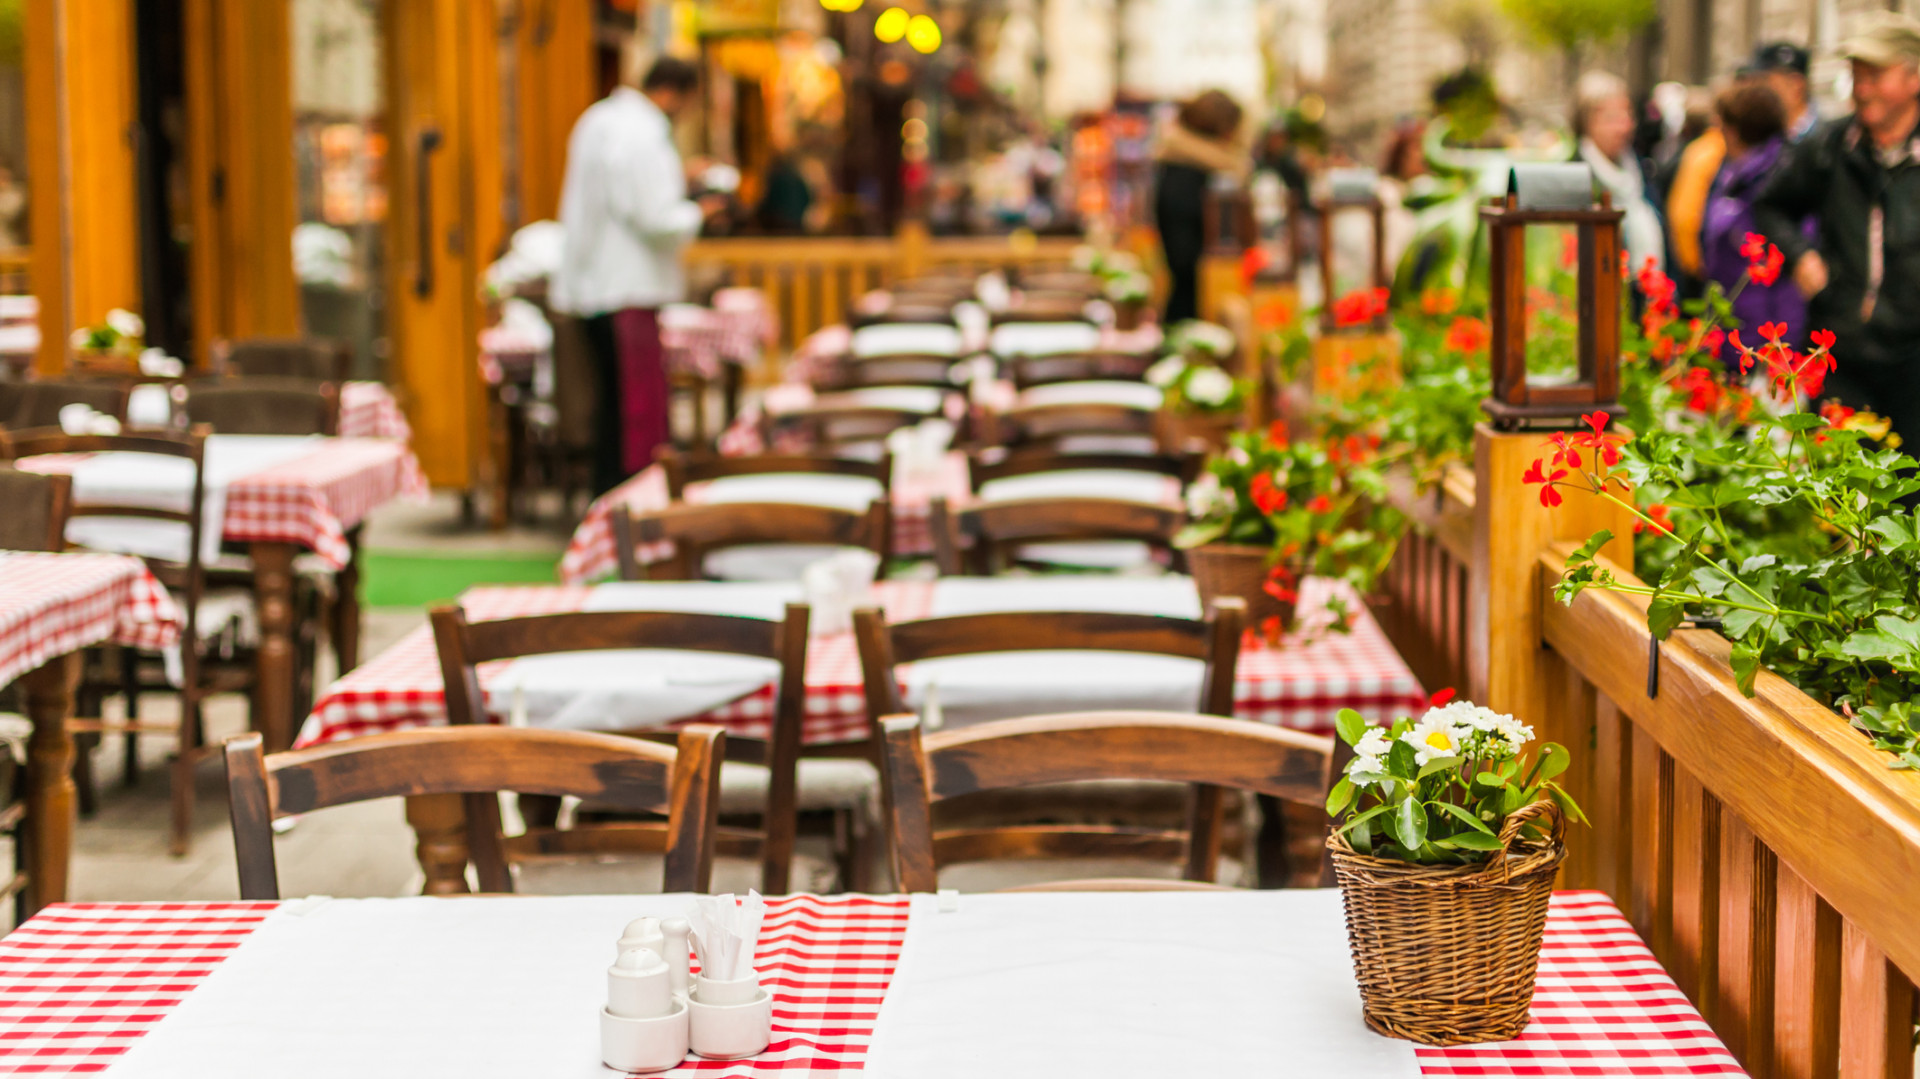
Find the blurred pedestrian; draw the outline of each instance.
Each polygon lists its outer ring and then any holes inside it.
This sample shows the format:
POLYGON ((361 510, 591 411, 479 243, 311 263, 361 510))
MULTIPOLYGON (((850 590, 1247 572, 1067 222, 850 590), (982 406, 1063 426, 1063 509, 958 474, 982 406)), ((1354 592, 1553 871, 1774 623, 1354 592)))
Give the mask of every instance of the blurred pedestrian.
POLYGON ((1682 295, 1699 295, 1699 288, 1689 288, 1688 284, 1703 281, 1702 228, 1710 191, 1726 157, 1727 143, 1720 124, 1713 123, 1681 151, 1666 190, 1664 205, 1671 254, 1676 278, 1682 279, 1682 295))
POLYGON ((1789 142, 1798 142, 1812 132, 1819 120, 1818 112, 1812 107, 1808 79, 1810 60, 1807 50, 1790 42, 1781 41, 1759 45, 1745 73, 1761 76, 1781 100, 1785 113, 1785 134, 1789 142))
MULTIPOLYGON (((1752 204, 1780 165, 1787 151, 1785 107, 1766 80, 1750 76, 1723 90, 1714 103, 1726 149, 1726 161, 1713 183, 1706 207, 1700 242, 1705 276, 1730 291, 1748 270, 1749 260, 1743 249, 1747 235, 1758 231, 1752 204)), ((1788 279, 1770 282, 1751 279, 1733 302, 1733 312, 1743 328, 1756 328, 1769 322, 1782 322, 1800 331, 1806 324, 1806 302, 1788 279)))
POLYGON ((560 213, 565 239, 562 262, 551 283, 550 301, 556 310, 581 316, 599 378, 593 473, 596 490, 604 491, 651 464, 656 448, 668 440, 668 385, 658 323, 658 308, 684 298, 683 248, 699 231, 706 216, 724 209, 725 199, 714 195, 697 203, 686 198, 687 177, 671 135, 671 119, 697 99, 699 70, 687 61, 665 57, 653 65, 637 89, 623 84, 583 113, 570 134, 560 213))
POLYGON ((1165 325, 1199 317, 1198 267, 1208 239, 1205 233, 1205 207, 1216 175, 1237 184, 1244 180, 1252 161, 1238 139, 1243 109, 1227 94, 1209 89, 1181 106, 1173 123, 1163 130, 1157 147, 1154 204, 1155 220, 1170 278, 1170 287, 1165 313, 1165 325))
POLYGON ((1794 328, 1803 341, 1810 330, 1828 330, 1838 337, 1832 352, 1838 365, 1825 388, 1849 406, 1869 408, 1887 417, 1904 441, 1920 438, 1920 267, 1910 253, 1920 249, 1920 32, 1920 23, 1907 16, 1878 12, 1842 45, 1841 54, 1852 63, 1852 119, 1822 127, 1793 146, 1787 164, 1774 176, 1754 206, 1759 229, 1782 251, 1793 282, 1808 301, 1807 325, 1794 328), (1802 228, 1809 215, 1819 218, 1817 240, 1809 240, 1802 228))
POLYGON ((767 169, 762 196, 756 209, 757 223, 762 231, 771 235, 796 235, 805 231, 807 215, 813 203, 813 193, 793 152, 780 152, 774 156, 767 169))
POLYGON ((1591 166, 1598 185, 1610 193, 1613 207, 1624 212, 1622 235, 1632 269, 1636 272, 1650 260, 1658 270, 1665 267, 1665 236, 1659 216, 1649 199, 1645 179, 1632 145, 1636 119, 1625 81, 1605 72, 1588 72, 1576 84, 1575 132, 1579 139, 1576 159, 1591 166))

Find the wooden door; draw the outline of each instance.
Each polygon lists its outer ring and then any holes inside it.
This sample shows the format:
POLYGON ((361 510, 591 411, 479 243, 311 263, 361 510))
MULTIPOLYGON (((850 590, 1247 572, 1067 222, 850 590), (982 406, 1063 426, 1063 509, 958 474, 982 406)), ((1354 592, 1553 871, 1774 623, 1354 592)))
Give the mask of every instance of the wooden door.
POLYGON ((388 230, 391 368, 408 404, 415 449, 430 481, 437 486, 466 487, 477 480, 484 447, 484 391, 476 364, 478 335, 484 324, 479 291, 480 274, 500 250, 504 232, 504 170, 498 49, 504 14, 498 0, 390 0, 385 5, 390 164, 388 230))

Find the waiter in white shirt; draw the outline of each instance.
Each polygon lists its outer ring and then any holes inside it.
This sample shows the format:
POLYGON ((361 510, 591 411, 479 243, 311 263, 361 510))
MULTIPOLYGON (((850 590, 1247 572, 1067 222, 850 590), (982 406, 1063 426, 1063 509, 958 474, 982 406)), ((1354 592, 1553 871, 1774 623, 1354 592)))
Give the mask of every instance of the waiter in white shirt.
POLYGON ((549 290, 554 309, 582 317, 598 376, 594 468, 595 491, 603 492, 651 464, 656 448, 668 441, 669 392, 658 322, 659 307, 684 298, 682 254, 712 207, 686 199, 686 174, 672 138, 672 118, 696 99, 700 78, 693 64, 669 56, 653 64, 638 90, 623 85, 585 111, 570 135, 560 214, 565 236, 563 259, 549 290))

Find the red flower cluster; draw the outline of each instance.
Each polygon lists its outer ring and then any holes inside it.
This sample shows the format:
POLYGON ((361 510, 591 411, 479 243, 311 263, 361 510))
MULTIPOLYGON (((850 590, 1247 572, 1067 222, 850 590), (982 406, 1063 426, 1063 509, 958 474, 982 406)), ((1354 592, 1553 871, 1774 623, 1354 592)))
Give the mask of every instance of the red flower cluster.
POLYGON ((1268 578, 1263 585, 1263 591, 1276 600, 1284 603, 1298 601, 1298 580, 1295 574, 1283 564, 1277 564, 1270 569, 1268 578))
POLYGON ((1335 464, 1354 464, 1363 463, 1371 459, 1379 448, 1382 439, 1376 434, 1369 433, 1363 436, 1356 434, 1347 436, 1343 439, 1334 441, 1328 445, 1328 458, 1335 464))
POLYGON ((1766 342, 1757 349, 1748 347, 1740 339, 1738 330, 1728 334, 1728 341, 1741 352, 1740 370, 1743 375, 1749 373, 1757 362, 1764 363, 1770 383, 1777 398, 1785 402, 1801 392, 1814 399, 1823 391, 1825 376, 1837 366, 1830 352, 1837 339, 1830 330, 1815 330, 1810 335, 1814 350, 1802 355, 1783 341, 1788 330, 1786 323, 1771 322, 1760 325, 1757 332, 1766 342))
POLYGON ((1273 514, 1285 508, 1288 500, 1287 492, 1275 484, 1272 475, 1266 472, 1262 472, 1255 475, 1250 482, 1249 492, 1257 509, 1263 514, 1273 514))
POLYGON ((1740 250, 1742 257, 1748 260, 1748 275, 1751 281, 1762 286, 1770 287, 1776 283, 1784 264, 1783 255, 1776 246, 1768 242, 1764 236, 1756 233, 1746 233, 1740 250))
POLYGON ((1250 287, 1260 271, 1266 267, 1271 261, 1270 253, 1263 247, 1255 246, 1246 249, 1241 257, 1239 269, 1242 282, 1244 286, 1250 287))
POLYGON ((1330 309, 1336 326, 1345 327, 1364 325, 1385 314, 1388 308, 1389 290, 1385 288, 1358 289, 1334 301, 1330 309))
POLYGON ((1290 442, 1290 432, 1287 422, 1284 418, 1275 418, 1269 425, 1267 431, 1268 440, 1277 446, 1287 446, 1290 442))
POLYGON ((1646 507, 1646 515, 1652 522, 1650 527, 1646 521, 1636 520, 1633 527, 1634 532, 1639 533, 1651 528, 1655 531, 1670 536, 1675 534, 1669 514, 1669 507, 1664 504, 1656 503, 1646 507))
POLYGON ((1317 515, 1326 514, 1332 509, 1332 501, 1326 494, 1317 494, 1306 505, 1307 512, 1317 515))
POLYGON ((1420 300, 1421 310, 1426 315, 1436 317, 1452 313, 1457 308, 1458 298, 1456 291, 1450 288, 1432 288, 1422 293, 1420 300))
POLYGON ((1702 366, 1693 366, 1673 382, 1675 390, 1688 394, 1688 407, 1694 412, 1711 413, 1717 411, 1725 395, 1725 390, 1713 372, 1702 366))
POLYGON ((1638 272, 1637 284, 1647 301, 1642 317, 1642 332, 1652 344, 1653 359, 1664 361, 1671 358, 1673 351, 1673 342, 1660 336, 1662 330, 1680 316, 1676 300, 1677 286, 1673 280, 1656 268, 1655 260, 1649 257, 1638 272))
POLYGON ((1551 508, 1562 504, 1563 498, 1555 486, 1570 474, 1568 470, 1582 467, 1583 451, 1591 454, 1596 467, 1610 468, 1618 464, 1620 457, 1619 448, 1626 440, 1624 436, 1606 433, 1605 429, 1611 418, 1607 413, 1597 411, 1580 417, 1590 430, 1584 433, 1555 432, 1547 443, 1553 447, 1550 466, 1546 459, 1536 459, 1522 477, 1524 483, 1541 485, 1540 500, 1542 505, 1551 508))
POLYGON ((1448 349, 1465 354, 1477 353, 1486 348, 1490 341, 1490 331, 1486 323, 1479 319, 1467 316, 1460 316, 1454 320, 1446 336, 1445 344, 1448 349))

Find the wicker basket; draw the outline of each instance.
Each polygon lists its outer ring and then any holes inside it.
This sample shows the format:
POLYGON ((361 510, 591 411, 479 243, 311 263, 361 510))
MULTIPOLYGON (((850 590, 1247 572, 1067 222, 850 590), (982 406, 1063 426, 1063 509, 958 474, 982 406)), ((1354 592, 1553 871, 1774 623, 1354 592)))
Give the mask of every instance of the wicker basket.
POLYGON ((1337 835, 1328 844, 1343 900, 1351 950, 1368 1026, 1382 1034, 1436 1046, 1515 1038, 1527 1024, 1550 895, 1564 851, 1564 821, 1556 804, 1543 800, 1511 813, 1499 835, 1506 848, 1478 866, 1424 866, 1360 855, 1337 835), (1550 836, 1544 839, 1520 839, 1521 825, 1550 818, 1550 836))
POLYGON ((1262 588, 1268 579, 1268 548, 1254 545, 1224 544, 1207 544, 1186 551, 1188 567, 1204 605, 1219 597, 1236 597, 1245 601, 1249 627, 1258 627, 1267 617, 1278 617, 1283 630, 1292 626, 1296 604, 1275 599, 1262 588))

